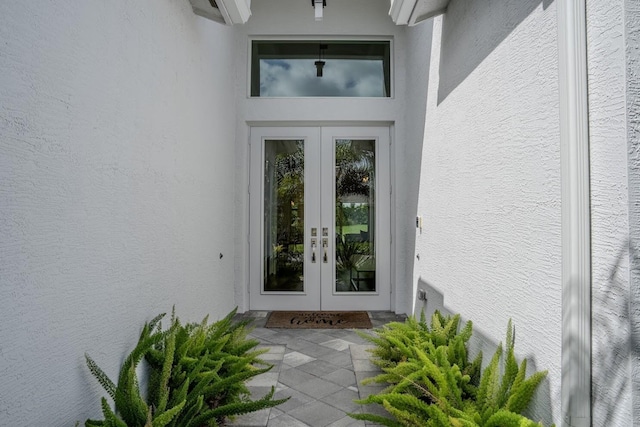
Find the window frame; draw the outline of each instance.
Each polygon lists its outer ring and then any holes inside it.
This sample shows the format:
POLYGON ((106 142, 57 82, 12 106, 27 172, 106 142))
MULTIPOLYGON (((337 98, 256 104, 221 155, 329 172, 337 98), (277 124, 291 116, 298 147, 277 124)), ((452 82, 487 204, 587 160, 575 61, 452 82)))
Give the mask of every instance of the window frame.
MULTIPOLYGON (((248 40, 247 55, 247 97, 250 99, 366 99, 387 100, 395 98, 394 65, 395 65, 394 54, 394 38, 391 36, 372 36, 368 37, 338 36, 319 36, 250 36, 248 40), (388 86, 389 93, 387 96, 365 97, 343 96, 252 96, 253 74, 253 43, 257 41, 260 42, 312 42, 317 43, 324 42, 328 43, 343 42, 370 42, 374 43, 385 42, 389 43, 388 86)), ((256 79, 260 78, 258 72, 256 79)))

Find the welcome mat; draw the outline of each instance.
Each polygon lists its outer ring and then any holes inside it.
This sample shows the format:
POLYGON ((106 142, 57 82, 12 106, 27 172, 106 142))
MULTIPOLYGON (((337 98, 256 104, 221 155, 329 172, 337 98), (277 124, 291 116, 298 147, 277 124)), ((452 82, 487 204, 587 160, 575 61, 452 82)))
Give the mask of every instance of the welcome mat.
POLYGON ((349 328, 366 329, 373 328, 367 311, 348 312, 344 311, 272 311, 267 320, 265 327, 270 328, 312 329, 345 329, 349 328))

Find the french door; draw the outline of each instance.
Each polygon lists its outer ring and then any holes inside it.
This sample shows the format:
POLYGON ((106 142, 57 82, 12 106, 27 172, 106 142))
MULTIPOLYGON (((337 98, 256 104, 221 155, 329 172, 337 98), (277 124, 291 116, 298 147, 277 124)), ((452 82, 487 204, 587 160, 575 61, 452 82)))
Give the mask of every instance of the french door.
POLYGON ((389 127, 253 127, 251 131, 250 158, 250 309, 255 310, 390 310, 390 150, 389 127))

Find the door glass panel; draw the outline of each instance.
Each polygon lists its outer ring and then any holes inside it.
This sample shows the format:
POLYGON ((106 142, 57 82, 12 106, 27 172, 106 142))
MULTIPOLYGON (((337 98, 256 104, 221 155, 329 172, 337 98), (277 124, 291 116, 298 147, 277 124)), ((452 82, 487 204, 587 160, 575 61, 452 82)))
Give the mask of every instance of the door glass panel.
POLYGON ((265 140, 264 181, 264 284, 263 291, 299 292, 304 290, 303 272, 304 266, 304 153, 303 140, 265 140))
POLYGON ((376 292, 375 224, 375 140, 337 139, 335 149, 335 172, 336 198, 335 202, 336 232, 336 292, 376 292))

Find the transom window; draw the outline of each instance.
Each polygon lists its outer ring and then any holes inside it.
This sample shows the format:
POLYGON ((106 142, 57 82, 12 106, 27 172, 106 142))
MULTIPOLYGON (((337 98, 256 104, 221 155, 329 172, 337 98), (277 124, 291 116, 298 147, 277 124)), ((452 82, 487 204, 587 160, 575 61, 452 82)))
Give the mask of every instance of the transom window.
POLYGON ((390 41, 326 41, 254 40, 252 44, 251 57, 251 97, 390 97, 391 91, 390 41))

